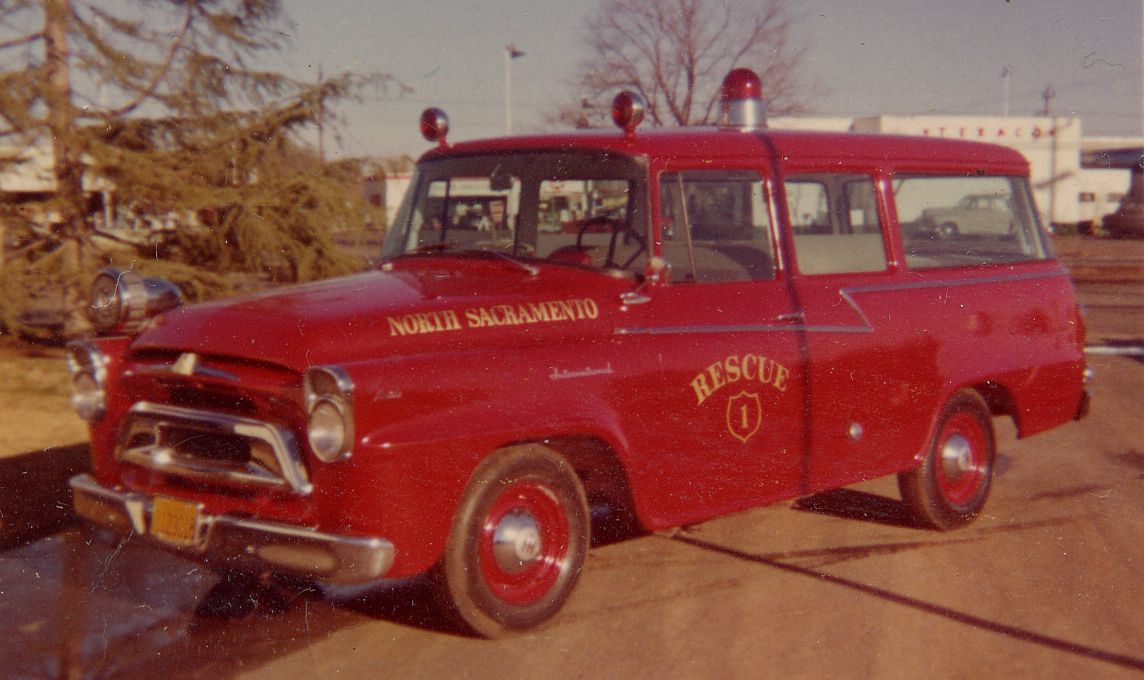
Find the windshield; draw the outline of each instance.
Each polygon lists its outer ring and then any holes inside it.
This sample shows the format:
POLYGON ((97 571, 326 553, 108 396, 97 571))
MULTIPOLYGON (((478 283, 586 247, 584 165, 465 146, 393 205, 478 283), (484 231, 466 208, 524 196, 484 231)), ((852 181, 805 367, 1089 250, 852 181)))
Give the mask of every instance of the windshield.
POLYGON ((647 203, 643 168, 629 158, 590 152, 542 152, 534 153, 479 155, 433 160, 419 164, 408 193, 387 236, 382 256, 388 258, 410 253, 491 251, 500 254, 590 268, 642 272, 647 259, 647 203))

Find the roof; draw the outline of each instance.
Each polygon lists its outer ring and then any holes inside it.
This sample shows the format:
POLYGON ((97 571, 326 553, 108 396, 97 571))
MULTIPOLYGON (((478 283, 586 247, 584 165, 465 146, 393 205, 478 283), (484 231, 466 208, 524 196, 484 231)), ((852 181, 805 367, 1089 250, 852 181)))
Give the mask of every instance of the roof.
POLYGON ((1027 172, 1028 163, 1018 151, 997 145, 956 139, 878 134, 773 130, 749 130, 709 127, 655 128, 640 130, 629 136, 618 130, 592 130, 543 135, 519 136, 460 142, 444 148, 434 148, 422 156, 423 160, 447 156, 476 153, 541 150, 597 149, 653 158, 676 160, 742 158, 746 156, 836 168, 848 166, 848 161, 869 165, 871 158, 905 169, 964 167, 968 165, 990 172, 1027 172))

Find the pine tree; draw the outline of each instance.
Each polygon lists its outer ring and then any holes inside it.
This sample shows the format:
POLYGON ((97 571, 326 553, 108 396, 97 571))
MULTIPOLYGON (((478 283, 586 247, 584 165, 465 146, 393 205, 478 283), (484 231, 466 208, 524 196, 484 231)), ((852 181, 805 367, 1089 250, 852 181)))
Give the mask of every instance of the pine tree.
POLYGON ((216 294, 253 277, 292 282, 347 272, 360 265, 334 245, 333 231, 361 226, 369 209, 360 199, 358 162, 326 163, 300 139, 303 130, 331 122, 330 102, 359 96, 365 87, 392 85, 388 76, 343 74, 309 83, 259 68, 262 56, 285 47, 285 17, 277 0, 0 0, 0 146, 9 147, 8 164, 30 157, 28 149, 46 151, 54 190, 38 197, 3 195, 0 218, 7 227, 0 312, 11 326, 21 310, 10 301, 32 299, 50 306, 52 294, 66 314, 65 333, 84 330, 87 286, 97 268, 109 264, 167 276, 182 284, 191 297, 216 294), (125 239, 107 230, 107 219, 143 225, 149 240, 125 239))

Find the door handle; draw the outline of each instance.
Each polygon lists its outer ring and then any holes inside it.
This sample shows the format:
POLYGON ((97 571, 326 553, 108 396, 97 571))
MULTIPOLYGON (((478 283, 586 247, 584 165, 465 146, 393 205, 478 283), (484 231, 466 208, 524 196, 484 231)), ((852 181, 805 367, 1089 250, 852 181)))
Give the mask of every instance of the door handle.
POLYGON ((776 321, 784 323, 800 323, 805 321, 805 314, 800 311, 798 312, 794 312, 781 314, 774 318, 776 321))
POLYGON ((638 291, 630 291, 620 294, 620 302, 625 305, 636 305, 645 304, 651 301, 651 297, 642 293, 638 291))

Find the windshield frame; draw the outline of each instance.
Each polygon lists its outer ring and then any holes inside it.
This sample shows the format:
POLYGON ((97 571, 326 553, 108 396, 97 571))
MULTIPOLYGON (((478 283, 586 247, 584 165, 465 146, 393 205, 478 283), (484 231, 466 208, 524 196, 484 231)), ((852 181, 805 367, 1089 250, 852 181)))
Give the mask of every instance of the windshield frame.
POLYGON ((628 182, 627 220, 633 231, 643 235, 647 246, 639 258, 627 263, 629 271, 640 274, 651 256, 650 194, 648 187, 648 163, 646 158, 599 149, 528 149, 438 156, 420 161, 417 165, 407 191, 387 233, 381 254, 383 260, 432 252, 437 255, 495 250, 488 247, 477 248, 461 246, 451 247, 447 238, 431 249, 423 242, 418 246, 419 233, 415 218, 419 206, 427 203, 430 188, 434 183, 449 179, 491 176, 496 173, 505 173, 520 180, 520 214, 512 234, 511 247, 494 249, 500 253, 523 259, 535 259, 540 217, 537 208, 541 183, 586 180, 624 180, 628 182))

